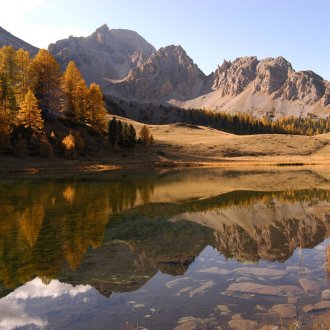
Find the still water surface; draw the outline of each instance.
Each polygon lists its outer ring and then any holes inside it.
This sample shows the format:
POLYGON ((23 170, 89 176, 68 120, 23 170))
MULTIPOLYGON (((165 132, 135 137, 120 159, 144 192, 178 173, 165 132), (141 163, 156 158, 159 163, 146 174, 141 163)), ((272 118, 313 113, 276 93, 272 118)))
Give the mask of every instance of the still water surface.
POLYGON ((263 325, 281 326, 285 329, 294 325, 302 329, 330 324, 330 288, 329 283, 330 261, 327 257, 330 225, 330 180, 321 174, 305 170, 242 171, 211 169, 152 172, 126 172, 58 178, 6 178, 0 180, 0 329, 214 329, 260 329, 263 325))

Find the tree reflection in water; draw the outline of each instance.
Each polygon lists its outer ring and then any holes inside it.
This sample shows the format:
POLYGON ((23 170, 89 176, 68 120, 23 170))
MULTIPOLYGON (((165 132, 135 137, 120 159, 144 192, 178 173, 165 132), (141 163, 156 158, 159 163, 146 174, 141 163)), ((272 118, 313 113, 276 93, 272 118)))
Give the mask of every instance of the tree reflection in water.
MULTIPOLYGON (((90 284, 108 297, 112 292, 130 291, 139 288, 159 271, 174 275, 184 274, 188 267, 206 246, 211 245, 227 258, 234 258, 240 261, 286 261, 297 247, 312 247, 321 242, 329 235, 330 191, 312 188, 305 189, 270 191, 236 190, 216 194, 216 190, 206 195, 198 196, 196 188, 204 179, 200 176, 183 174, 174 176, 154 173, 147 173, 110 175, 98 178, 15 180, 2 181, 0 188, 0 279, 2 295, 38 276, 45 282, 58 278, 74 284, 90 284), (180 196, 180 186, 184 190, 180 196), (189 181, 192 188, 189 192, 189 181)), ((237 178, 224 172, 203 172, 208 174, 207 180, 215 181, 220 185, 237 178)))

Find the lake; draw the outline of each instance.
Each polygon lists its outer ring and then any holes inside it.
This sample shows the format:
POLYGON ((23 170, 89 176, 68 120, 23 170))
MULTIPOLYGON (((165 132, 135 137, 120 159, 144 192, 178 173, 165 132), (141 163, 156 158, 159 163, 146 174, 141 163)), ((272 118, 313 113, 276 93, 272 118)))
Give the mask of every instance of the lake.
POLYGON ((200 169, 102 173, 55 177, 40 176, 0 178, 0 329, 225 329, 310 329, 315 326, 325 330, 330 323, 330 234, 330 175, 327 171, 289 168, 247 169, 200 169))

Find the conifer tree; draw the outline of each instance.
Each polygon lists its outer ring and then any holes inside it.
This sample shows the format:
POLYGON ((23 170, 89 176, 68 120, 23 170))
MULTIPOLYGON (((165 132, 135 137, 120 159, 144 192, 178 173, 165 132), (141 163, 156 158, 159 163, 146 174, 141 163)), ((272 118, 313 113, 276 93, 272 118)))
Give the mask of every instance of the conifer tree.
POLYGON ((6 147, 8 144, 9 140, 9 136, 12 130, 11 128, 10 121, 10 120, 6 114, 6 113, 3 107, 0 104, 0 147, 6 147))
POLYGON ((105 105, 103 99, 103 95, 100 86, 94 83, 92 83, 89 88, 88 97, 89 104, 86 113, 86 120, 94 131, 100 133, 105 130, 106 124, 106 112, 105 105))
POLYGON ((14 48, 10 46, 4 46, 0 51, 0 102, 3 109, 6 117, 13 121, 14 121, 17 113, 17 107, 14 87, 16 79, 16 63, 15 58, 16 54, 14 48))
POLYGON ((154 141, 154 139, 150 131, 146 125, 144 125, 140 131, 139 134, 139 138, 141 145, 145 147, 149 147, 154 141))
POLYGON ((41 110, 38 106, 37 100, 32 91, 30 89, 26 94, 24 100, 21 105, 21 107, 19 113, 19 118, 20 124, 27 128, 31 129, 33 131, 40 132, 43 130, 44 126, 44 122, 42 118, 41 111, 41 110))
POLYGON ((122 128, 122 145, 125 147, 132 147, 135 145, 136 141, 136 132, 133 126, 126 123, 125 122, 122 128))
POLYGON ((118 120, 117 125, 117 132, 116 130, 117 135, 116 137, 117 143, 119 146, 123 146, 123 125, 121 121, 122 120, 118 120))
POLYGON ((125 147, 129 147, 129 127, 127 123, 124 123, 122 127, 122 146, 125 147))
POLYGON ((117 137, 117 122, 116 117, 113 117, 112 120, 109 121, 108 126, 108 137, 109 141, 113 147, 117 142, 118 144, 117 137))
POLYGON ((129 125, 129 129, 128 136, 129 146, 134 146, 136 143, 136 132, 132 124, 129 125))
POLYGON ((86 85, 84 80, 80 80, 77 84, 77 85, 74 92, 73 103, 73 107, 75 111, 75 117, 77 122, 81 123, 85 123, 87 120, 88 112, 90 105, 89 95, 89 91, 86 85))
POLYGON ((52 55, 45 49, 41 49, 34 58, 31 67, 33 78, 33 89, 37 98, 40 102, 40 106, 45 112, 49 112, 56 113, 60 110, 60 79, 61 75, 60 66, 52 55))
POLYGON ((88 90, 86 86, 85 82, 80 72, 73 61, 70 61, 63 75, 62 82, 62 88, 65 96, 64 107, 64 114, 74 122, 79 122, 84 121, 84 117, 87 106, 88 90))
POLYGON ((15 92, 18 105, 22 103, 24 99, 26 94, 32 85, 32 81, 31 70, 32 60, 28 51, 20 49, 16 53, 16 75, 15 92))

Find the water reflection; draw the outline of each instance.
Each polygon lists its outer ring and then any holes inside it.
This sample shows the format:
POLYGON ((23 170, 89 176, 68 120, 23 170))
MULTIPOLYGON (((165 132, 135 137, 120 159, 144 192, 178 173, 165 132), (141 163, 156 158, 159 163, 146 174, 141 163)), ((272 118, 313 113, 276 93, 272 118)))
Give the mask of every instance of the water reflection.
MULTIPOLYGON (((1 180, 0 189, 0 296, 7 296, 0 301, 0 309, 10 305, 6 301, 33 291, 42 298, 46 291, 51 295, 57 290, 68 294, 93 287, 107 298, 118 292, 132 292, 141 288, 159 272, 173 276, 184 275, 199 255, 208 247, 212 247, 227 260, 235 260, 243 263, 260 262, 286 262, 298 249, 311 248, 321 243, 329 236, 330 204, 330 192, 326 178, 309 171, 295 172, 290 171, 268 172, 256 171, 244 173, 216 170, 159 172, 120 173, 95 177, 56 179, 1 180), (277 190, 270 191, 269 181, 274 182, 277 190), (25 284, 22 290, 16 289, 25 284)), ((30 315, 13 303, 13 308, 28 320, 30 315)), ((34 319, 36 326, 44 326, 46 321, 41 319, 34 319)), ((13 312, 3 310, 3 315, 14 315, 13 312)))

